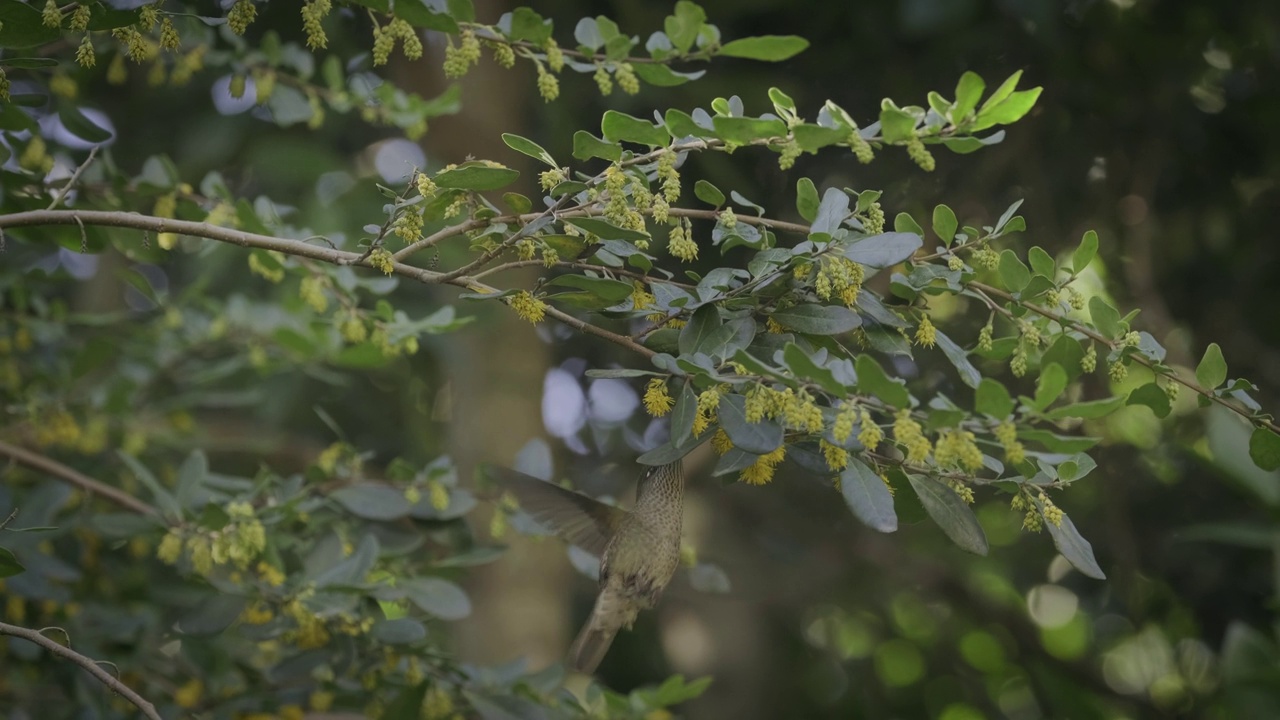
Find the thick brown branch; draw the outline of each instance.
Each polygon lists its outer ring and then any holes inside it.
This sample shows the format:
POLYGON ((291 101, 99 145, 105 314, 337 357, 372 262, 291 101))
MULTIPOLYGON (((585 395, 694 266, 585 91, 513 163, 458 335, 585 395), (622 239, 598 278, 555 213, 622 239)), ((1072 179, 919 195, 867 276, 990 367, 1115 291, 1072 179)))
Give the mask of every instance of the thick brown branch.
POLYGON ((6 442, 0 441, 0 454, 29 467, 43 472, 77 486, 90 493, 99 495, 130 511, 144 515, 159 515, 155 508, 117 488, 107 485, 53 459, 30 450, 6 442))
POLYGON ((38 631, 0 622, 0 635, 7 635, 24 639, 41 647, 53 654, 77 664, 114 692, 122 696, 134 705, 150 720, 163 720, 152 703, 143 698, 117 678, 108 673, 93 660, 45 636, 38 631))

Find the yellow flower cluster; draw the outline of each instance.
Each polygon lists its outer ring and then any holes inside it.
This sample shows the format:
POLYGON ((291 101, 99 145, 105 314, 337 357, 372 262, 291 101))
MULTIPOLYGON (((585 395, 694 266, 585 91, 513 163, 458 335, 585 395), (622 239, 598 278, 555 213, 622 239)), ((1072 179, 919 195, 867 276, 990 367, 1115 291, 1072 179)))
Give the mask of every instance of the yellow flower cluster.
POLYGON ((471 65, 478 63, 481 56, 481 50, 480 43, 472 30, 464 28, 460 33, 458 46, 453 45, 452 37, 449 38, 445 51, 445 58, 443 68, 445 76, 449 78, 460 78, 467 73, 471 65))
POLYGON ((560 89, 558 79, 556 76, 546 70, 541 62, 536 63, 537 75, 536 86, 541 97, 547 102, 552 102, 558 98, 560 89))
POLYGON ((711 446, 717 455, 723 455, 734 447, 732 442, 725 430, 720 427, 712 437, 711 442, 711 446))
POLYGON ((325 293, 328 286, 328 279, 323 276, 307 276, 301 280, 299 292, 301 299, 317 313, 323 313, 327 310, 329 301, 325 293))
MULTIPOLYGON (((384 26, 373 26, 374 42, 372 52, 373 64, 376 66, 386 64, 397 40, 402 41, 402 51, 407 59, 416 60, 422 58, 423 48, 421 40, 414 28, 404 19, 397 17, 384 26)), ((445 72, 449 75, 450 63, 450 50, 454 49, 451 44, 446 49, 445 72)), ((475 39, 475 61, 479 59, 479 42, 475 39)), ((462 73, 465 74, 465 66, 462 73)))
POLYGON ((61 26, 62 20, 62 13, 55 0, 47 0, 42 12, 42 22, 46 27, 57 28, 61 26))
MULTIPOLYGON (((620 227, 641 231, 645 231, 645 222, 642 214, 628 203, 626 190, 629 183, 632 187, 633 197, 637 197, 637 205, 641 201, 636 189, 644 187, 629 177, 619 164, 615 163, 606 170, 603 186, 607 194, 607 200, 604 210, 604 217, 620 227)), ((644 241, 637 241, 636 246, 644 250, 648 244, 644 241)))
POLYGON ((842 447, 828 443, 825 439, 821 439, 819 445, 828 468, 837 472, 844 469, 848 465, 849 459, 849 453, 842 447))
POLYGON ((488 40, 486 43, 496 63, 501 67, 508 70, 514 66, 516 59, 515 53, 511 46, 507 43, 493 40, 488 40))
POLYGON ((543 190, 550 190, 567 179, 564 169, 560 168, 555 168, 542 172, 539 177, 540 185, 543 190))
POLYGON ((1096 370, 1097 360, 1097 353, 1094 345, 1091 342, 1081 361, 1082 370, 1086 373, 1091 373, 1096 370))
POLYGON ((852 434, 855 425, 857 421, 857 406, 852 403, 845 402, 837 416, 832 428, 832 434, 836 441, 840 443, 845 443, 852 434))
POLYGON ((656 178, 661 184, 663 198, 669 203, 675 203, 680 196, 681 188, 680 174, 675 166, 677 158, 675 151, 668 150, 658 158, 656 170, 656 178))
POLYGON ((422 206, 418 205, 404 208, 394 222, 391 230, 407 244, 414 243, 422 238, 422 231, 424 223, 422 206))
POLYGON ((1056 527, 1060 527, 1064 516, 1063 512, 1051 499, 1045 492, 1041 491, 1038 498, 1042 506, 1043 518, 1056 527))
POLYGON ((880 234, 884 231, 886 218, 883 210, 879 202, 873 202, 866 211, 866 219, 864 223, 864 229, 870 235, 880 234))
POLYGON ((697 398, 697 411, 694 419, 692 431, 695 437, 701 435, 711 424, 717 420, 717 410, 722 394, 728 386, 723 384, 701 392, 697 398))
POLYGON ((266 536, 264 527, 254 514, 253 506, 246 502, 232 502, 225 508, 232 521, 227 527, 213 533, 211 555, 213 562, 220 565, 231 563, 243 569, 248 567, 250 561, 262 553, 266 546, 266 536))
POLYGON ((247 28, 253 21, 256 18, 257 12, 256 6, 252 0, 237 0, 228 13, 227 17, 228 27, 235 35, 243 35, 247 28))
POLYGON ((755 385, 748 391, 745 401, 745 417, 748 422, 759 422, 765 418, 774 419, 781 418, 786 427, 812 433, 821 432, 824 427, 824 422, 821 410, 808 392, 804 390, 796 393, 788 387, 778 391, 765 385, 755 385))
POLYGON ((564 63, 564 56, 563 52, 559 47, 554 38, 548 37, 545 43, 544 47, 547 63, 552 72, 558 73, 563 69, 564 63))
POLYGON ((434 479, 428 483, 430 503, 435 510, 443 512, 450 506, 450 494, 447 486, 438 480, 434 479))
POLYGON ((893 429, 894 439, 906 449, 906 460, 910 463, 923 463, 927 458, 931 450, 931 445, 928 439, 924 436, 922 427, 918 422, 911 418, 909 409, 903 408, 896 414, 893 429))
POLYGON ((1118 383, 1123 381, 1127 378, 1128 372, 1127 366, 1123 360, 1117 360, 1109 364, 1108 369, 1108 375, 1112 382, 1118 383))
POLYGON ((596 83, 602 95, 607 95, 611 94, 613 87, 612 79, 604 66, 597 63, 595 71, 593 75, 593 79, 596 83))
POLYGON ((75 55, 75 59, 78 65, 85 68, 91 68, 95 66, 96 62, 95 52, 89 34, 86 34, 78 47, 75 55))
POLYGON ((947 265, 949 270, 957 272, 964 270, 964 261, 959 255, 951 255, 948 259, 947 265))
POLYGON ((394 260, 391 253, 384 248, 379 247, 373 250, 369 255, 367 259, 367 264, 371 267, 380 271, 386 275, 391 275, 394 270, 394 260))
POLYGON ((739 478, 741 482, 752 485, 761 485, 766 484, 772 480, 776 467, 785 459, 786 445, 781 445, 770 453, 759 456, 753 464, 741 472, 739 478))
POLYGON ((861 164, 868 164, 873 160, 874 156, 873 150, 868 142, 861 136, 856 127, 850 131, 847 143, 861 164))
POLYGON ((1022 462, 1026 458, 1024 445, 1017 439, 1017 429, 1015 424, 1009 420, 999 424, 994 431, 994 435, 1003 448, 1006 460, 1011 464, 1015 465, 1022 462))
POLYGON ((860 430, 858 436, 858 440, 867 450, 872 451, 884 440, 884 432, 871 416, 868 409, 862 408, 860 418, 860 430))
POLYGON ((990 319, 985 326, 981 329, 977 343, 977 349, 983 352, 987 352, 992 349, 993 333, 993 327, 990 319))
POLYGON ((927 172, 932 172, 936 166, 935 158, 925 146, 919 137, 913 136, 907 143, 906 147, 909 157, 923 170, 927 172))
POLYGON ((974 265, 987 270, 993 270, 999 265, 999 254, 987 245, 974 252, 973 257, 974 265))
POLYGON ((972 472, 979 470, 983 465, 983 456, 975 441, 975 435, 971 432, 958 429, 943 430, 939 435, 934 452, 936 462, 941 467, 956 467, 972 472))
POLYGON ((660 417, 666 415, 673 407, 674 401, 670 395, 664 378, 653 378, 648 383, 643 398, 643 402, 647 412, 654 417, 660 417))
POLYGON ((789 140, 781 144, 779 158, 779 169, 783 171, 791 169, 802 152, 798 143, 794 140, 789 140))
POLYGON ((945 484, 951 489, 967 504, 973 504, 975 500, 974 494, 972 488, 957 479, 946 479, 945 484))
POLYGON ((330 12, 332 7, 331 0, 307 0, 303 5, 301 12, 307 47, 312 50, 327 48, 327 36, 322 25, 322 21, 330 12))
POLYGON ((691 225, 687 219, 681 219, 671 231, 668 248, 671 255, 685 262, 696 260, 698 256, 698 244, 691 238, 692 230, 691 225))
POLYGON ((170 17, 166 16, 161 22, 160 38, 159 43, 161 48, 165 50, 172 51, 179 49, 181 44, 181 40, 179 34, 170 17))
POLYGON ((619 87, 623 92, 629 95, 636 95, 640 90, 640 82, 631 64, 623 62, 615 65, 614 73, 619 87))
POLYGON ((915 343, 923 347, 931 348, 935 346, 937 337, 937 332, 931 321, 930 317, 926 314, 922 314, 914 336, 915 343))
POLYGON ((631 295, 631 299, 633 303, 633 309, 638 310, 643 310, 653 305, 656 301, 656 297, 647 291, 643 282, 638 280, 633 282, 633 291, 631 295))
POLYGON ((508 298, 508 304, 520 318, 534 324, 540 322, 544 319, 547 308, 546 303, 535 297, 528 291, 523 290, 508 298))
POLYGON ((1026 349, 1022 343, 1019 343, 1014 352, 1010 361, 1010 370, 1015 377, 1022 377, 1026 374, 1028 367, 1028 361, 1026 349))
POLYGON ((285 638, 292 641, 301 649, 316 649, 329 643, 330 635, 323 620, 305 605, 304 600, 314 591, 304 591, 284 605, 284 613, 295 622, 297 627, 292 631, 285 634, 285 638))
POLYGON ((820 260, 819 270, 814 280, 814 290, 820 299, 827 300, 836 296, 847 306, 851 307, 855 304, 865 278, 865 269, 861 264, 843 257, 827 255, 820 260))
POLYGON ((1068 288, 1069 294, 1069 304, 1073 310, 1081 310, 1085 307, 1086 303, 1084 295, 1074 287, 1068 288))

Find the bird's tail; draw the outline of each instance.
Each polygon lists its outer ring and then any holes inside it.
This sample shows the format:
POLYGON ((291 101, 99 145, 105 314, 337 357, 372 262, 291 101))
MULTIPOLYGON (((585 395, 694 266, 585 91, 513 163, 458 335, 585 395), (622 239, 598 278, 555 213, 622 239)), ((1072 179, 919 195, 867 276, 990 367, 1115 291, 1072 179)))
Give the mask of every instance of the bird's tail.
POLYGON ((610 589, 605 587, 598 596, 591 615, 569 649, 568 660, 571 669, 587 674, 594 674, 608 650, 614 638, 621 627, 630 627, 634 621, 637 611, 635 607, 610 589))
POLYGON ((569 664, 574 670, 589 675, 594 673, 602 661, 619 629, 617 626, 604 626, 598 623, 597 618, 592 617, 583 627, 574 641, 569 651, 569 664))

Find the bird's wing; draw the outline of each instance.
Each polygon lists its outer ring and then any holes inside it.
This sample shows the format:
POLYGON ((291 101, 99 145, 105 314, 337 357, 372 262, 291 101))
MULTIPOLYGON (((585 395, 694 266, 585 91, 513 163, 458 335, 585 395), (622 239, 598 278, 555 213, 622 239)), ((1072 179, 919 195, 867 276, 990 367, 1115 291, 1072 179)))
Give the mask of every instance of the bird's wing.
POLYGON ((602 555, 609 540, 629 513, 586 496, 505 467, 484 464, 483 470, 487 476, 497 481, 501 487, 514 495, 521 508, 535 520, 568 542, 598 556, 602 555))

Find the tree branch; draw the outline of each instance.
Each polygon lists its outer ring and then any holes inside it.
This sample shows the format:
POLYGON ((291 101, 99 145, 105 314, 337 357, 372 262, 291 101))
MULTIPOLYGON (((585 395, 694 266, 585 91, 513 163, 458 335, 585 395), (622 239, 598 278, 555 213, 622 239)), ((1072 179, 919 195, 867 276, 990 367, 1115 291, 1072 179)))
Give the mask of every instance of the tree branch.
POLYGON ((96 661, 52 640, 38 631, 0 622, 0 635, 7 635, 24 639, 41 647, 53 654, 77 664, 114 692, 122 696, 133 704, 150 720, 164 720, 151 703, 143 698, 118 679, 101 668, 96 661))
MULTIPOLYGON (((85 224, 97 226, 127 228, 162 233, 170 232, 247 247, 270 250, 341 266, 354 265, 372 268, 369 259, 358 253, 314 245, 302 241, 259 234, 198 222, 170 219, 119 211, 73 210, 37 210, 0 215, 0 231, 7 228, 36 226, 85 224)), ((471 277, 437 272, 395 261, 391 266, 394 274, 428 284, 446 284, 479 292, 497 293, 496 289, 471 277)), ((550 306, 546 314, 571 327, 602 338, 648 357, 657 354, 625 336, 606 330, 550 306)))
POLYGON ((99 495, 126 509, 142 515, 158 516, 158 511, 150 505, 114 487, 107 485, 53 459, 30 450, 5 442, 0 440, 0 454, 29 467, 41 471, 77 486, 90 493, 99 495))
MULTIPOLYGON (((1264 427, 1274 433, 1280 434, 1280 425, 1264 418, 1256 417, 1245 408, 1229 401, 1198 385, 1173 373, 1161 372, 1152 361, 1142 355, 1135 354, 1131 356, 1134 361, 1155 373, 1188 388, 1199 395, 1228 409, 1244 418, 1254 425, 1264 427)), ((1020 305, 1030 311, 1057 322, 1064 327, 1068 327, 1111 349, 1118 347, 1118 342, 1076 322, 1061 314, 1038 305, 1016 299, 1013 295, 997 288, 978 282, 972 281, 966 284, 980 291, 1020 305)))

